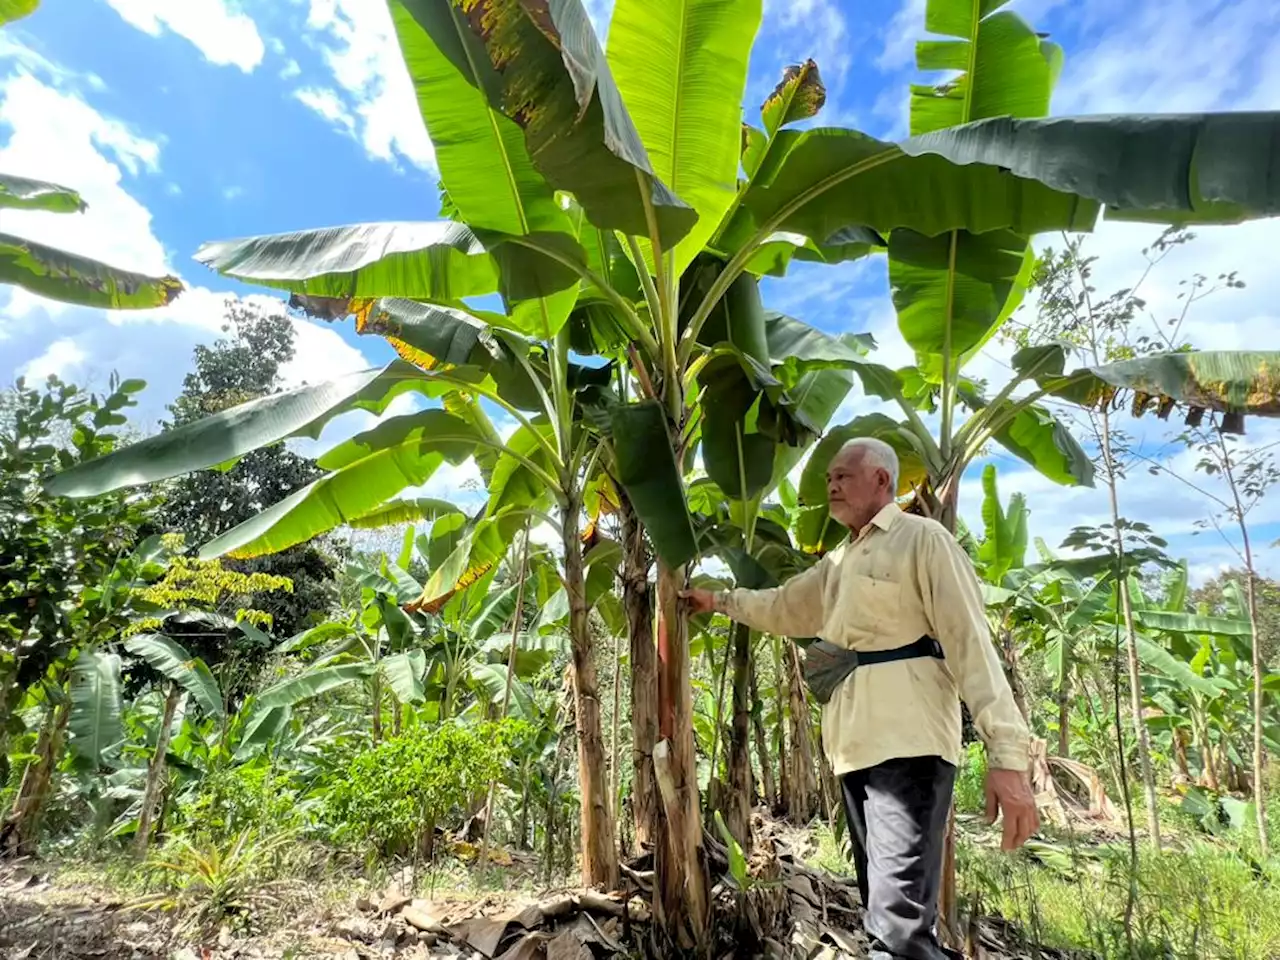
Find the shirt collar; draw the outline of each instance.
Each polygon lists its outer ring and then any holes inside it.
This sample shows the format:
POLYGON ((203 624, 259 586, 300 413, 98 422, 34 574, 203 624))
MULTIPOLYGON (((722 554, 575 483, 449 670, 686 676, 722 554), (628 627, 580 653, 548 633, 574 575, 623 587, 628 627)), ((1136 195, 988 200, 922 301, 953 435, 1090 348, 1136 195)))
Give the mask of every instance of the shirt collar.
POLYGON ((856 539, 860 540, 869 535, 873 527, 878 528, 883 531, 888 531, 901 515, 901 509, 896 502, 890 502, 874 515, 868 523, 858 531, 856 539))

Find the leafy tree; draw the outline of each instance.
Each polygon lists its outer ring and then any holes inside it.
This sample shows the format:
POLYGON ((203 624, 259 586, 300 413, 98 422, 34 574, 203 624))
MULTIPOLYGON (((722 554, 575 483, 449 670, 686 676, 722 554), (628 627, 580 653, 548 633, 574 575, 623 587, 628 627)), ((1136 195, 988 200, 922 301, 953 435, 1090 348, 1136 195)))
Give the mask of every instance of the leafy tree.
MULTIPOLYGON (((186 376, 181 394, 169 408, 173 419, 166 425, 170 430, 249 401, 280 392, 280 368, 293 357, 295 334, 287 315, 228 298, 223 331, 228 335, 211 346, 197 345, 193 354, 194 369, 186 376)), ((247 452, 227 470, 209 470, 177 479, 169 485, 159 519, 164 526, 181 532, 189 545, 202 546, 321 476, 314 464, 279 444, 247 452)), ((262 598, 263 609, 270 614, 274 631, 288 636, 325 617, 336 600, 334 561, 322 544, 312 542, 272 555, 226 561, 232 570, 286 577, 293 581, 293 590, 262 598)))
POLYGON ((46 497, 40 484, 57 470, 111 451, 120 441, 115 429, 127 422, 123 411, 135 404, 134 395, 145 387, 141 380, 120 381, 112 376, 109 395, 100 397, 51 377, 42 388, 29 387, 23 379, 0 395, 0 773, 7 774, 6 738, 21 726, 13 711, 29 687, 42 681, 58 686, 64 681, 74 648, 96 641, 120 624, 108 596, 106 603, 84 603, 82 594, 101 583, 116 564, 137 542, 139 530, 152 519, 155 503, 150 497, 115 493, 78 501, 46 497))
MULTIPOLYGON (((1258 613, 1258 636, 1262 657, 1272 670, 1280 670, 1280 582, 1268 577, 1257 576, 1255 582, 1258 613)), ((1229 611, 1229 594, 1235 591, 1243 594, 1247 572, 1238 568, 1231 568, 1216 575, 1191 592, 1190 598, 1193 604, 1205 604, 1211 614, 1219 616, 1227 615, 1229 611)))

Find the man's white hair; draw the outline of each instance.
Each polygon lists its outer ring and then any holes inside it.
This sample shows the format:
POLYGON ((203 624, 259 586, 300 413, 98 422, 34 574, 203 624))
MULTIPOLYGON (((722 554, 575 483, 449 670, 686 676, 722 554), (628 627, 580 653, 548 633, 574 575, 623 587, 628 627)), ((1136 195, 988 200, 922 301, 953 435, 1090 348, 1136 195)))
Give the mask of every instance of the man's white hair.
POLYGON ((844 457, 856 450, 860 450, 866 461, 876 467, 883 468, 889 473, 893 490, 897 489, 900 471, 899 459, 893 447, 880 439, 869 437, 856 437, 845 442, 838 451, 837 458, 844 457))

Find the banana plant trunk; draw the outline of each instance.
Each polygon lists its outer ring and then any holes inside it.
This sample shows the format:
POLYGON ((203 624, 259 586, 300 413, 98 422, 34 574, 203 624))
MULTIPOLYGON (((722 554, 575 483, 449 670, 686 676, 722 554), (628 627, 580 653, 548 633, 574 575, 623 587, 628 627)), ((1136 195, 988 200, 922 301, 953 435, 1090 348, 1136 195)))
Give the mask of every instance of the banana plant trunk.
POLYGON ((1071 685, 1067 682, 1063 682, 1057 692, 1058 718, 1058 756, 1065 758, 1070 758, 1070 723, 1071 701, 1071 685))
POLYGON ((569 619, 578 750, 582 871, 583 886, 613 889, 618 883, 619 869, 613 822, 609 809, 606 758, 598 684, 589 626, 582 544, 580 540, 580 504, 571 498, 565 503, 561 518, 564 553, 564 584, 569 603, 569 619))
POLYGON ((819 811, 821 799, 816 770, 809 705, 803 679, 798 647, 790 642, 783 644, 786 650, 791 750, 789 758, 789 781, 791 789, 789 816, 793 823, 800 825, 808 824, 819 811))
POLYGON ((622 587, 623 604, 628 623, 631 672, 631 713, 633 768, 631 798, 637 853, 652 849, 655 841, 658 816, 658 796, 653 764, 653 749, 658 740, 657 654, 653 634, 653 602, 649 579, 652 563, 645 540, 644 528, 626 494, 618 488, 624 544, 622 587))
POLYGON ((732 699, 733 713, 728 756, 728 802, 725 811, 726 826, 745 851, 751 851, 751 801, 753 794, 750 748, 751 701, 749 680, 751 655, 751 632, 747 624, 735 623, 733 628, 732 673, 732 699))
POLYGON ((759 691, 756 665, 753 658, 748 668, 751 703, 751 721, 758 765, 760 769, 762 799, 766 806, 773 807, 777 801, 776 786, 763 721, 763 703, 759 691))
POLYGON ((53 772, 61 754, 66 728, 70 715, 70 704, 64 702, 49 712, 39 734, 34 752, 36 757, 26 768, 8 818, 0 831, 0 853, 19 857, 34 856, 37 851, 40 821, 51 784, 53 772))
POLYGON ((139 857, 145 856, 149 845, 153 819, 163 784, 167 765, 166 758, 170 740, 174 716, 183 691, 176 683, 170 682, 167 689, 155 750, 149 764, 134 843, 135 854, 139 857))
POLYGON ((702 827, 693 730, 693 709, 687 625, 678 595, 686 581, 685 570, 658 563, 658 742, 652 755, 660 802, 659 838, 656 848, 655 919, 664 943, 656 944, 662 954, 705 950, 709 923, 708 883, 702 840, 702 827))

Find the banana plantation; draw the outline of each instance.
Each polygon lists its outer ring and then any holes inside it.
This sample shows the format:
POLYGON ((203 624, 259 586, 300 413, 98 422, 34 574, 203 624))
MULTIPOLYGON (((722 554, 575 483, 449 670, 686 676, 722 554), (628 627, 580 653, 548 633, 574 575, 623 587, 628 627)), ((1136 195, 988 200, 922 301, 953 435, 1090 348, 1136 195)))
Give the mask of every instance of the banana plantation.
MULTIPOLYGON (((1280 594, 1258 513, 1279 473, 1262 437, 1280 411, 1280 350, 1221 351, 1185 336, 1182 321, 1227 303, 1243 279, 1193 277, 1174 319, 1149 317, 1141 284, 1099 291, 1089 235, 1109 221, 1145 224, 1149 272, 1202 229, 1280 215, 1280 112, 1049 116, 1065 52, 1001 0, 926 0, 906 135, 894 143, 826 122, 820 63, 789 65, 763 103, 746 101, 751 51, 769 44, 761 0, 615 0, 604 43, 579 0, 370 0, 387 6, 418 109, 397 122, 425 126, 439 171, 439 220, 358 223, 207 242, 193 251, 202 284, 226 277, 275 296, 275 310, 229 309, 223 340, 198 348, 182 394, 155 429, 132 417, 148 385, 114 378, 104 389, 20 380, 0 395, 0 952, 12 957, 868 957, 838 781, 822 751, 822 710, 804 683, 805 637, 773 636, 687 606, 684 590, 775 587, 811 567, 851 535, 828 511, 827 465, 850 438, 878 438, 898 453, 900 508, 943 525, 965 548, 982 591, 993 646, 1032 737, 1030 781, 1043 822, 1022 851, 1002 854, 982 790, 986 752, 969 722, 947 839, 938 932, 964 957, 1280 957, 1280 594), (905 366, 864 329, 824 329, 769 306, 795 285, 858 260, 881 264, 905 366), (337 326, 391 348, 383 365, 286 389, 278 370, 294 356, 290 317, 337 326), (1200 521, 1237 559, 1210 578, 1125 504, 1191 487, 1204 507, 1200 521), (1061 543, 1031 533, 1074 486, 1099 490, 1106 520, 1070 517, 1061 543), (1015 469, 1044 477, 1048 494, 1000 484, 1015 469), (1179 446, 1184 474, 1151 454, 1151 443, 1179 446), (479 477, 440 494, 440 477, 479 477)), ((182 296, 182 280, 146 276, 5 235, 0 281, 65 303, 145 311, 182 296)), ((83 206, 74 188, 0 175, 0 207, 73 214, 83 206)), ((31 2, 0 4, 0 18, 20 19, 31 2)))

